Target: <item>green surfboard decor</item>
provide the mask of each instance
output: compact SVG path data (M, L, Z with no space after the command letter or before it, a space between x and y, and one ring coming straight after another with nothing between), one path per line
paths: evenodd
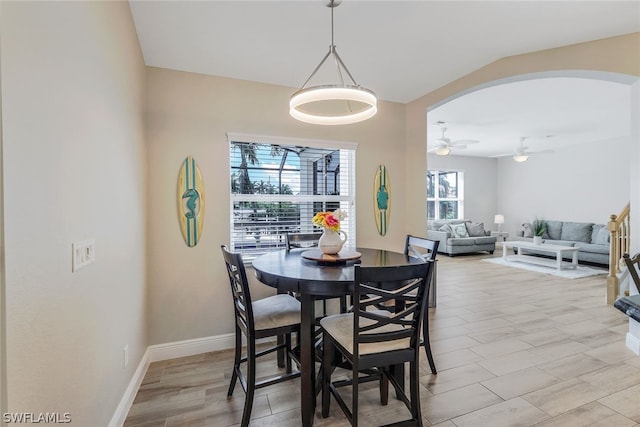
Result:
M373 193L374 201L374 214L378 232L381 236L385 236L388 229L388 226L390 214L390 186L389 177L385 165L379 165L374 180L374 189Z
M184 160L180 169L177 190L178 216L183 237L187 246L192 247L196 246L200 239L202 234L205 209L204 187L202 177L197 164L193 158L190 156Z

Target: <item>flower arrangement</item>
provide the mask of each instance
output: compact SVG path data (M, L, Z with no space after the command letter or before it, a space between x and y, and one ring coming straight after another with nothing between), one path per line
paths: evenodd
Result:
M340 221L346 218L346 213L338 209L332 212L320 212L316 213L312 219L312 222L315 226L330 230L337 232L340 230Z

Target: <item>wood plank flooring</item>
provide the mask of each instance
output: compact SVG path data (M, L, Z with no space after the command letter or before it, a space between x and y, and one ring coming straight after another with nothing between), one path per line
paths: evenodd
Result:
M605 304L606 275L573 280L481 262L488 254L455 257L439 256L437 307L430 309L431 344L439 374L432 375L421 351L421 400L424 425L445 427L552 426L640 426L640 358L625 347L628 322L623 313ZM232 350L151 363L125 423L127 427L211 426L222 427L239 425L244 401L243 389L237 384L233 398L226 398L232 364ZM299 379L257 391L250 426L298 427L300 423L299 406ZM403 405L391 397L388 407L379 406L375 383L363 387L360 399L363 426L374 426L406 418L407 413ZM336 427L349 425L333 400L330 417L323 420L318 407L315 418L315 426ZM257 372L267 374L275 371L275 361L272 357L261 362Z

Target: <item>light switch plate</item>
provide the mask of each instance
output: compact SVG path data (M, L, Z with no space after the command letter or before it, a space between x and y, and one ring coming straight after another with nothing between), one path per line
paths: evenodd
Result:
M83 240L85 241L76 242L72 244L72 272L75 272L89 264L95 261L95 239Z

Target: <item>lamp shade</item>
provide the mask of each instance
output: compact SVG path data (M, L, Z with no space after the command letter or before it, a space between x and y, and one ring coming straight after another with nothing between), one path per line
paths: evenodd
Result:
M451 149L449 147L443 146L441 147L439 147L434 151L436 155L441 156L446 156L450 154L451 153Z
M494 218L494 223L497 224L504 224L504 215L498 214L496 214Z

